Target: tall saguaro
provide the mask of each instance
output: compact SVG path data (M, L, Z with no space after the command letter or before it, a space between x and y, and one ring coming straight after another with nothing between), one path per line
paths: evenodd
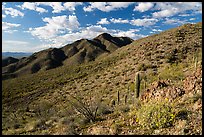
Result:
M136 98L140 97L139 96L140 88L140 74L141 73L137 72L135 78L135 84Z

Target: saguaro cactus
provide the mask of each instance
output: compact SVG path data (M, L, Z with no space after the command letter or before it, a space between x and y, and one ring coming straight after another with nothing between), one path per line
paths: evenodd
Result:
M194 62L195 70L196 72L197 67L197 63L198 59L196 55L195 60L195 64Z
M118 91L118 106L119 104L120 100L119 93L119 89Z
M139 96L140 88L140 76L139 72L137 72L135 78L135 84L136 98L140 97Z
M125 95L125 105L127 102L127 95Z

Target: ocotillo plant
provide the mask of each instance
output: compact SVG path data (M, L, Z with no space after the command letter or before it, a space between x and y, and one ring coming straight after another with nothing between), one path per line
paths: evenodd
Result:
M139 72L137 72L135 78L135 84L136 98L140 97L139 96L140 88L140 83L141 79L140 81L140 76Z

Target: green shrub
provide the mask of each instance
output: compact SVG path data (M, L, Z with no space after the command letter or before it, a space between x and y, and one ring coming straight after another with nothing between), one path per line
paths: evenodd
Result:
M175 64L175 63L171 65L166 67L162 70L161 71L159 75L160 78L163 79L179 80L183 80L184 78L184 74L183 69L185 68L185 64L179 63L180 64Z
M113 113L113 110L107 105L103 103L104 104L100 104L100 107L98 109L98 113L96 114L100 115L104 115Z
M162 102L154 101L155 100L151 101L146 104L142 105L140 109L137 111L136 112L137 120L142 127L145 128L155 129L160 128L165 128L171 126L172 126L173 122L175 118L175 115L173 114L172 107L166 102Z

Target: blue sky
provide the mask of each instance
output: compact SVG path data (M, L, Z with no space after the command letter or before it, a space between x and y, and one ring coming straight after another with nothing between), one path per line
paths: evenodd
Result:
M196 23L202 21L202 2L2 2L2 52L35 52L52 47L56 47L58 48L82 38L91 39L104 32L108 33L114 36L125 36L130 37L135 40L144 37L158 33L165 30L179 26L186 23Z

